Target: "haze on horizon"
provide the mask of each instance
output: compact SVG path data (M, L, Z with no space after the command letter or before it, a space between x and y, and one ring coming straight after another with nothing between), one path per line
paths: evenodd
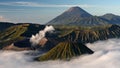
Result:
M120 0L103 0L105 1L97 0L50 0L52 1L48 0L21 0L17 1L19 0L1 0L0 3L0 21L8 21L12 22L27 23L37 23L42 24L46 23L55 17L59 15L69 8L71 7L78 6L82 8L93 15L97 15L97 16L106 14L107 13L112 13L118 15L120 15Z

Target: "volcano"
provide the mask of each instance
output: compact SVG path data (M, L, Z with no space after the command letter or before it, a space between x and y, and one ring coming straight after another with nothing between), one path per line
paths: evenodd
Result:
M58 60L56 59L65 60L70 60L71 58L85 54L91 54L94 52L81 43L72 42L66 41L65 42L61 42L57 45L55 45L57 46L51 49L51 50L37 58L35 59L39 61L53 60Z
M92 26L95 25L93 26L100 25L104 25L108 24L108 21L105 20L101 18L96 16L92 16L92 15L81 8L79 7L72 7L66 11L52 20L46 24L57 25L75 25L88 26Z

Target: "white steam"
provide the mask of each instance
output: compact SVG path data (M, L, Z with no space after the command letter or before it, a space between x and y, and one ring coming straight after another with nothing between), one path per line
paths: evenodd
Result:
M26 52L0 52L0 68L62 68L60 67L65 68L120 68L120 39L112 39L105 41L101 41L91 44L87 44L87 46L91 48L91 49L95 51L95 53L91 55L84 55L70 61L54 61L38 62L32 62L31 60L32 56L27 56L23 54Z
M32 35L31 39L30 37L30 43L31 41L32 45L36 45L39 44L40 40L45 37L46 32L49 32L55 30L53 26L47 26L43 29L45 30L38 31L40 32L35 35Z

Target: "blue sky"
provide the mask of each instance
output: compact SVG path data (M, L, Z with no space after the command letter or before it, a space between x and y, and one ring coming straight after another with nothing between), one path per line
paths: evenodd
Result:
M118 15L120 15L120 0L0 0L0 21L9 21L13 22L28 23L38 23L42 24L46 23L52 19L59 15L69 8L74 6L78 6L82 8L88 12L94 15L102 15L108 13L112 13Z

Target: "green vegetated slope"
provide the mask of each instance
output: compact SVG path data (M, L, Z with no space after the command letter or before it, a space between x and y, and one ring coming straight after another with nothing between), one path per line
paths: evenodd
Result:
M20 35L23 34L27 29L28 28L21 25L15 25L17 26L13 26L0 33L0 46L1 48L6 45L8 45L16 41L24 39L25 38Z
M29 37L33 35L31 34L35 34L39 32L39 30L43 29L45 26L43 28L43 25L31 24L18 24L20 25L16 25L12 26L5 30L1 32L0 33L0 48L2 48L6 46L6 45L10 45L10 44L15 42L18 41L25 39L27 37Z
M92 26L88 27L90 26L85 27L81 26L74 26L76 25L72 26L62 25L63 26L59 25L60 26L56 25L57 26L53 26L55 27L57 36L55 38L55 39L53 34L52 39L56 40L57 38L57 44L51 49L46 53L45 53L37 58L35 59L39 61L54 60L60 59L61 60L70 60L71 58L79 56L85 54L91 54L94 52L88 48L83 44L86 43L90 43L100 40L105 40L111 38L119 38L120 36L120 26L116 25L112 25L96 26L90 27ZM7 29L4 31L0 32L0 48L2 48L15 42L18 41L25 39L26 37L30 37L32 34L36 34L37 33L41 30L45 28L45 25L33 24L18 24L13 26L12 26ZM54 43L54 41L50 42L53 43Z
M62 41L60 42L56 45L56 46L46 53L36 58L36 60L40 61L55 60L69 60L73 58L74 57L75 57L88 53L86 54L91 54L94 52L88 48L84 45L82 44L86 43L90 43L100 40L105 40L111 38L119 38L120 36L120 26L116 25L108 25L106 26L99 26L89 27L85 27L69 26L55 26L57 33L58 31L59 38L58 40Z
M59 60L57 59L62 60L69 60L74 57L79 56L83 54L91 54L94 52L81 43L72 42L64 41L66 42L61 42L49 51L41 56L37 58L36 59L36 60L41 61L54 60Z
M83 27L78 27L77 29L77 27L70 29L63 27L65 28L61 28L57 30L60 31L60 35L59 36L62 40L66 40L75 41L83 43L90 43L100 40L105 40L111 38L119 38L120 36L120 26L116 25L107 25L109 26L104 26L90 27L85 27L81 28Z

